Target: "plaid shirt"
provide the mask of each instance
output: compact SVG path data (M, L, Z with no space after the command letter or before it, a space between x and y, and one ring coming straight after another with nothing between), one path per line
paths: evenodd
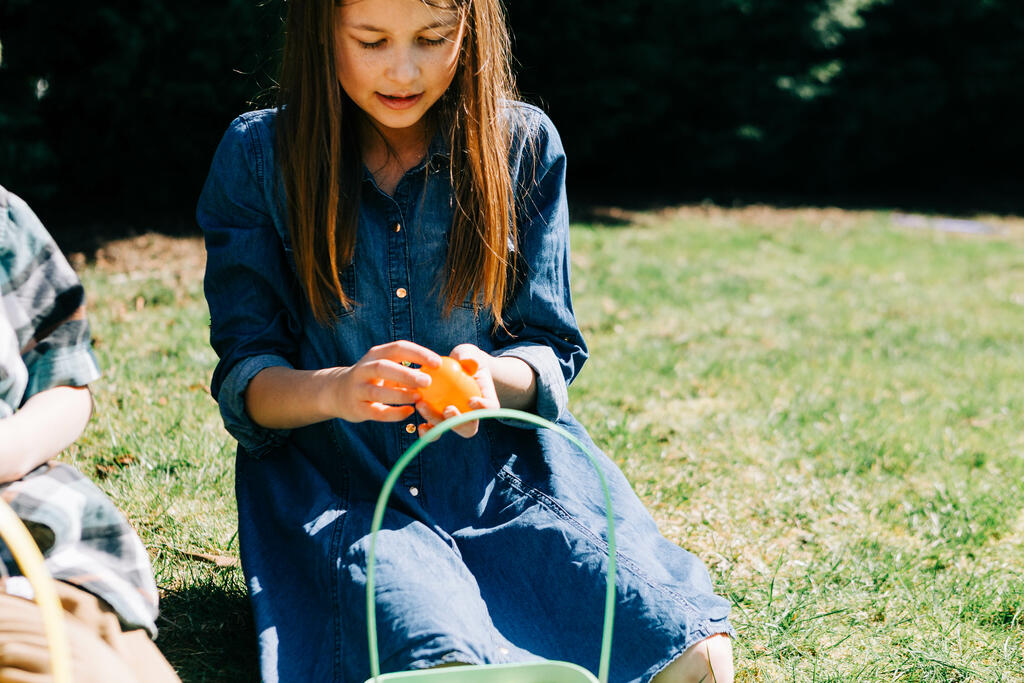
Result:
M81 283L47 231L24 202L0 188L0 419L10 416L32 395L56 386L83 386L99 377L99 369L91 349L89 328L84 313L84 292ZM0 485L0 494L27 526L44 555L47 568L54 577L90 591L108 603L118 615L125 629L144 628L154 637L156 633L157 592L148 555L134 529L103 492L73 467L50 461L16 481ZM0 544L0 559L7 571L15 576L20 573L5 544ZM0 578L0 590L25 595L18 582Z

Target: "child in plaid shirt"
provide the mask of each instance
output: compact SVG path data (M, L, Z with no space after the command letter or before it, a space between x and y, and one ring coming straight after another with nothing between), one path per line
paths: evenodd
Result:
M42 551L62 602L76 681L157 682L180 680L150 639L156 635L157 593L147 552L132 527L106 496L75 468L50 460L81 435L91 415L92 401L87 385L101 374L90 347L89 327L84 314L84 292L78 278L40 222L24 202L0 186L0 494L25 524ZM0 544L0 559L7 575L0 574L0 681L48 681L49 654L33 592L4 544Z

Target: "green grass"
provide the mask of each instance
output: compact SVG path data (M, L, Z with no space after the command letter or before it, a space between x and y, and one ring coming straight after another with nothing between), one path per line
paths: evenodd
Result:
M706 561L719 591L733 601L738 681L1024 681L1024 236L1021 224L1004 220L1005 231L993 236L963 236L897 226L885 212L693 209L638 216L631 226L574 225L574 301L593 356L570 392L573 410L634 484L666 535ZM186 681L253 680L255 645L239 569L209 561L237 556L232 488L233 444L224 432L207 386L215 358L206 341L208 317L201 289L201 248L198 241L141 240L89 264L83 272L104 379L94 386L98 409L87 435L65 456L99 481L134 522L152 553L158 581L164 592L160 645Z
M159 645L185 682L257 680L255 640L242 575L237 566L221 566L211 560L237 561L236 512L233 496L234 443L223 428L208 386L216 357L208 343L209 316L202 290L202 245L199 239L177 241L151 237L132 240L108 250L82 276L89 295L89 313L97 353L105 375L93 387L97 410L85 437L69 452L69 460L94 477L128 515L151 552L157 582L162 591Z

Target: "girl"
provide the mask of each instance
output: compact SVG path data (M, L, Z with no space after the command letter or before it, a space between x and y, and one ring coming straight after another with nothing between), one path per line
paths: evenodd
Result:
M418 399L430 379L418 366L436 367L445 352L471 368L483 394L473 408L504 406L534 411L587 440L585 431L566 409L567 386L588 356L571 308L564 154L556 131L543 112L512 100L508 39L499 0L289 0L279 106L236 118L218 148L197 211L209 254L205 284L211 315L211 341L220 358L212 384L226 427L239 443L236 476L241 551L259 638L262 677L267 681L362 681L369 675L364 600L367 543L373 505L389 468L418 435L459 411L451 406L439 415ZM382 669L389 670L547 658L573 661L597 670L607 551L602 491L587 459L552 432L492 422L467 424L433 444L405 471L388 510L378 543L376 600ZM713 594L708 574L697 558L664 539L611 460L603 460L612 491L621 551L611 677L616 681L732 680L727 601Z

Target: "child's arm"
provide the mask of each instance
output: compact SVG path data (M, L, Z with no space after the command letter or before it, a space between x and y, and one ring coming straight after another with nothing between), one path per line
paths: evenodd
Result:
M245 408L250 418L262 427L270 429L292 429L333 418L340 418L350 422L375 421L393 422L407 419L413 411L412 403L420 399L414 387L429 385L429 377L424 373L401 364L406 362L435 367L440 366L440 357L432 351L408 341L399 341L372 348L353 366L310 371L278 366L267 367L254 376L245 390Z
M0 482L17 479L58 454L81 435L91 415L92 401L87 385L99 377L99 369L91 350L89 327L84 308L85 295L79 279L45 228L24 201L0 187L0 281L3 285L3 304L0 308L0 327L7 332L7 345L0 349L0 374L12 373L21 377L21 381L7 387L9 394L0 398L1 415L0 424Z
M20 409L12 415L0 421L0 482L12 481L20 478L39 465L54 457L73 442L82 434L91 415L92 399L87 387L58 386L31 396Z

